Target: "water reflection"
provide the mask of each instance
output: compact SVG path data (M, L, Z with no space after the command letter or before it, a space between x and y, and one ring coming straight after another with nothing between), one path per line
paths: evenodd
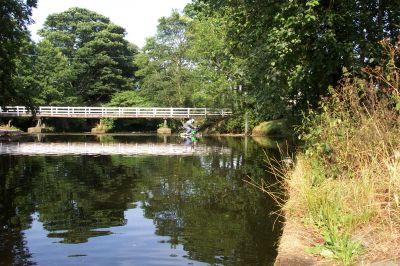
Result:
M277 208L269 199L242 181L248 175L255 177L265 176L260 149L252 140L228 139L203 139L201 145L228 149L230 153L222 153L212 149L207 153L190 156L123 156L119 155L97 156L82 155L76 156L18 156L0 155L0 262L6 264L27 264L32 261L41 264L93 263L98 264L133 262L139 264L165 264L174 265L198 262L247 265L272 263L276 253L274 248L279 232L279 228L272 229L276 218L268 215ZM164 143L164 139L152 137L133 138L116 136L112 142L135 143ZM51 144L60 140L55 135L47 139ZM82 136L70 137L69 141L82 141ZM169 138L167 142L175 144L180 140ZM112 261L105 260L106 254L111 257ZM242 152L247 144L247 153Z
M182 156L206 154L212 151L215 151L221 153L230 153L228 148L212 147L204 145L192 145L192 143L177 144L167 143L159 143L155 144L151 143L140 144L112 143L75 142L51 143L30 143L18 142L16 143L0 143L0 154L23 155L156 155L169 156L178 155Z

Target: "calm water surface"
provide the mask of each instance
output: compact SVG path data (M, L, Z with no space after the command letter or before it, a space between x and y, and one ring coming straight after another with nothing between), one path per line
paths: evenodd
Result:
M0 264L5 265L188 265L271 265L276 257L275 246L280 233L280 223L269 213L278 210L273 201L243 181L250 176L254 178L264 177L268 182L275 182L265 171L263 149L258 143L271 147L261 140L238 138L203 138L194 144L176 137L138 136L105 136L99 137L87 135L48 135L43 137L25 136L17 142L0 142ZM278 152L272 148L264 148L271 157Z

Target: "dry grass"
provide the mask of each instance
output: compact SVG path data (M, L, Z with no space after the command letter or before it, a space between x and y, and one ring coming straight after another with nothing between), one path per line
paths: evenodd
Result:
M389 59L379 67L363 69L369 75L368 79L356 78L346 74L340 86L332 92L330 97L322 101L321 112L311 114L305 119L302 129L302 137L306 144L305 151L297 157L296 167L283 174L282 182L287 192L288 199L283 206L286 219L298 224L300 229L310 234L308 252L324 258L330 262L348 265L356 262L369 263L374 261L395 260L400 258L400 187L400 97L399 89L400 81L400 72L397 65L400 55L400 41L395 45L390 45L387 40L382 43L384 48L388 51ZM283 197L279 195L272 195L280 202Z
M12 126L5 124L0 124L0 130L3 131L20 131L19 129L13 126Z

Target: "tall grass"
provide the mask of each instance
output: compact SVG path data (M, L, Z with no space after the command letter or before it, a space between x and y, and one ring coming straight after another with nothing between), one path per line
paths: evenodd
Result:
M314 234L309 248L309 252L346 265L359 261L373 261L400 257L400 88L399 60L400 56L400 39L394 46L387 40L383 40L382 45L388 56L379 66L363 69L363 74L356 78L345 72L343 80L337 88L331 88L331 95L321 101L321 110L317 112L310 111L300 129L305 145L304 151L298 155L296 165L293 170L287 172L284 177L284 182L289 198L284 207L286 218L297 223Z

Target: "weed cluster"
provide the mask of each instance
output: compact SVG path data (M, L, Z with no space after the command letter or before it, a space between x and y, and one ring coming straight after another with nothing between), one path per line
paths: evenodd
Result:
M101 132L108 132L114 128L114 120L109 118L102 118L99 123L95 125L94 131Z

